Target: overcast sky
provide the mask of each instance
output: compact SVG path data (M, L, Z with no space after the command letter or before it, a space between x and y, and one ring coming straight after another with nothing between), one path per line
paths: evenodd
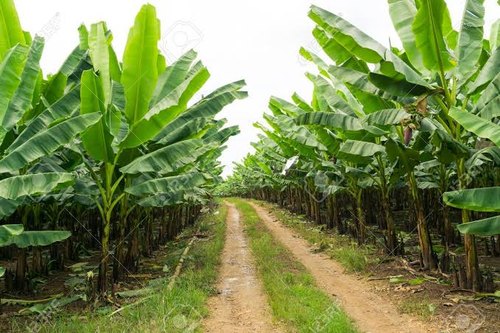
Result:
M255 0L251 1L221 0L149 0L157 9L157 13L162 25L162 39L160 47L171 61L192 47L199 52L200 57L211 72L211 78L200 93L207 93L219 86L240 79L245 79L250 96L245 101L237 101L221 113L230 123L239 125L242 133L231 139L221 161L227 166L225 173L230 173L232 161L240 161L251 149L250 142L255 141L257 130L251 124L261 119L262 113L266 110L269 97L273 95L288 99L295 91L309 100L312 87L303 74L307 71L315 71L297 56L300 46L315 48L311 32L314 25L307 16L308 8L312 3L342 16L385 45L399 43L388 13L387 0L319 0L312 2L305 0ZM121 58L129 29L137 12L145 1L137 0L88 0L84 1L52 0L39 1L27 0L15 0L24 29L47 37L42 63L45 73L55 72L78 42L77 28L81 23L90 24L102 20L106 21L114 36L113 46ZM495 0L485 0L487 32L495 19L500 17L500 10ZM465 0L447 0L455 26L459 25Z

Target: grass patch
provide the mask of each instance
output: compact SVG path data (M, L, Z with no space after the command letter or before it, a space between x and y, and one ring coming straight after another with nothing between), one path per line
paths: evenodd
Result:
M436 310L436 305L426 298L410 297L403 299L398 306L399 311L406 314L415 315L419 316L425 319L431 318L435 314Z
M216 292L215 285L218 274L221 253L224 245L226 209L225 205L221 205L216 212L204 216L194 228L200 227L209 232L210 236L209 240L201 240L195 243L184 263L183 271L177 280L173 290L169 292L166 288L141 304L127 309L112 317L108 317L109 311L105 308L95 310L91 313L87 312L60 312L44 317L49 322L41 327L39 332L55 333L60 332L152 332L192 332L194 328L196 332L201 332L201 320L208 315L207 299ZM38 333L39 326L34 322L24 322L18 321L13 324L12 332L26 332L26 327L34 327ZM191 233L196 230L192 228Z
M294 214L265 202L258 201L259 205L264 206L272 210L273 214L285 225L291 228L312 245L316 247L317 251L327 253L332 258L338 261L348 272L365 273L370 262L370 251L367 247L360 246L346 235L339 235L329 231L327 232L324 225L319 226L309 221L303 216Z
M347 271L354 272L365 272L368 262L367 256L356 246L352 245L342 246L343 247L334 248L329 251L333 259L334 257Z
M267 294L274 318L285 325L292 332L337 332L347 333L356 331L351 321L338 305L316 286L313 278L303 265L294 258L292 254L274 239L260 220L256 212L247 202L233 198L231 202L235 203L241 214L241 218L248 236L252 252L255 258L258 271L261 277Z

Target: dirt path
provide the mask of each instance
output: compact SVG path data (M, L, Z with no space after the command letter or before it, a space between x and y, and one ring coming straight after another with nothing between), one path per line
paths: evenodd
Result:
M260 281L256 275L256 271L248 244L243 232L243 228L240 222L239 213L233 204L226 203L228 207L226 240L222 256L222 263L218 285L219 295L210 299L208 305L212 312L204 324L204 332L231 333L250 332L254 333L261 332L280 332L280 330L273 326L269 307Z
M337 297L341 306L354 321L362 332L377 333L406 333L437 332L431 328L425 328L424 324L409 316L400 314L392 303L371 291L368 284L352 275L345 274L342 266L324 254L311 252L311 247L307 241L297 236L294 232L283 225L262 207L250 202L258 214L260 218L269 229L275 238L291 251L296 258L310 271L319 286L329 294Z

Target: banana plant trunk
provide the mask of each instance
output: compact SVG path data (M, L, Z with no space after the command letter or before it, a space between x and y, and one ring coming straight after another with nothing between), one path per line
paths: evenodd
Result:
M427 270L438 268L437 267L436 257L433 251L431 239L422 203L421 198L415 177L412 171L409 175L409 180L410 188L412 196L417 217L417 227L419 240L419 244L421 253L421 265L422 269Z
M16 290L25 292L26 290L27 292L27 285L26 276L27 266L26 249L22 248L18 249L17 256L16 270L15 279L15 283L14 285Z
M107 293L108 289L108 281L107 283L109 260L109 248L110 230L111 222L109 218L105 218L103 222L104 222L101 240L101 260L99 266L98 291L103 295Z
M378 170L380 177L380 189L382 200L382 205L383 213L385 217L386 233L386 250L389 255L395 255L400 254L401 250L398 243L393 214L392 212L391 205L390 196L388 186L386 171L384 164L380 155L377 155Z
M382 207L384 212L386 223L386 239L387 237L386 244L386 250L389 255L395 255L399 254L399 245L397 240L397 236L392 211L390 205L390 199L388 193L385 189L382 193Z
M366 240L366 220L365 215L363 211L363 205L362 196L363 192L362 189L357 189L355 193L356 203L356 209L357 213L356 215L357 221L356 226L357 224L357 236L359 245L365 244Z
M466 258L466 277L467 279L465 288L475 291L481 291L482 287L482 282L481 271L480 273L476 244L474 235L466 234L464 236L464 247ZM465 171L465 163L464 159L460 159L457 163L457 173L459 181L460 190L466 189L467 185L465 179L466 172ZM464 209L462 212L462 223L466 223L470 221L470 216L469 211Z

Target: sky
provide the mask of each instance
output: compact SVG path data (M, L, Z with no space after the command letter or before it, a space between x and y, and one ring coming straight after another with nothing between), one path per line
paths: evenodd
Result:
M288 100L295 91L309 101L313 87L304 75L307 71L314 72L314 67L301 59L298 53L301 46L318 51L311 33L314 25L307 15L310 5L314 4L341 16L386 46L400 44L390 19L386 0L317 0L313 2L306 0L254 0L250 1L234 0L149 0L157 9L157 14L161 22L162 37L159 47L171 62L188 50L194 48L205 65L211 73L211 77L199 94L207 94L223 84L242 79L246 79L249 98L234 103L221 112L221 117L228 119L228 125L240 125L241 135L231 138L221 160L226 167L223 175L230 174L233 162L241 161L246 154L252 151L251 142L256 141L258 130L251 124L260 120L267 107L270 96L277 96ZM113 45L120 59L125 46L128 32L144 0L88 0L84 1L52 0L39 1L27 0L15 0L24 29L45 37L46 45L42 60L42 67L45 73L56 72L66 57L78 43L78 26L83 23L87 25L100 21L106 21L114 36ZM486 10L486 34L494 20L500 18L500 9L495 0L485 0ZM454 25L459 27L465 0L447 0Z

